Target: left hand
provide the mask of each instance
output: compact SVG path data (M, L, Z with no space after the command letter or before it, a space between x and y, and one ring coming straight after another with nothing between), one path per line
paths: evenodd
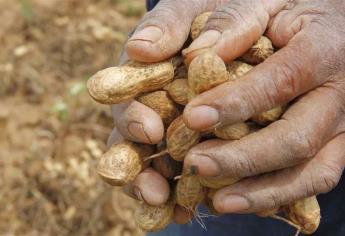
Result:
M219 86L195 98L185 109L184 118L189 127L196 130L204 130L220 124L229 124L247 120L255 114L271 109L278 105L288 103L299 97L280 120L263 129L240 140L232 142L216 140L208 141L200 144L191 150L185 159L184 168L188 169L197 167L199 176L212 177L233 177L246 179L218 191L214 198L214 206L220 213L253 213L287 204L302 198L330 191L336 186L342 174L345 163L345 23L345 2L339 0L321 1L323 0L307 1L232 0L211 16L204 33L185 51L188 57L194 57L200 48L213 47L220 57L227 61L231 61L245 52L264 32L280 50L239 80Z

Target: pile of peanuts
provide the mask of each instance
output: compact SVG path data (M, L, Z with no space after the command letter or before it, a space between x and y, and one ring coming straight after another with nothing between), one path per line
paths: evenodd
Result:
M158 145L149 145L125 141L113 145L101 158L98 165L98 173L107 182L113 186L124 186L132 182L144 168L151 166L169 181L172 190L168 202L160 206L151 206L143 202L136 212L136 223L145 231L158 231L163 229L172 222L175 205L181 206L194 213L199 205L204 203L212 214L218 214L212 204L212 197L217 190L235 183L240 180L232 178L223 179L198 177L195 173L182 173L181 163L189 150L201 141L214 138L225 140L238 140L272 123L280 118L287 106L280 106L266 112L256 115L246 122L216 127L211 130L201 132L189 129L183 121L182 114L185 105L196 96L215 87L224 83L230 83L238 79L247 73L256 65L261 63L275 52L270 39L262 36L246 53L236 60L226 64L212 49L206 49L201 52L191 61L186 60L180 54L167 61L152 64L129 61L119 67L114 67L103 70L94 75L87 84L90 95L97 101L103 104L118 104L133 98L152 109L160 115L166 129L165 141ZM307 235L316 231L320 222L320 209L316 197L305 198L292 204L257 213L260 217L271 217L283 220ZM197 17L192 26L190 38L193 40L199 36L210 14L209 11Z

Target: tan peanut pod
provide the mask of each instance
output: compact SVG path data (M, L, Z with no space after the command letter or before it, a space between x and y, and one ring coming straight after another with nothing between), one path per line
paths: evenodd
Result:
M189 88L188 95L188 102L192 101L197 95L190 89Z
M88 80L87 85L88 90L91 96L97 101L104 104L117 104L123 102L140 94L157 90L162 88L172 80L174 76L174 65L170 62L164 62L149 64L134 62L132 63L126 63L125 65L118 67L113 67L100 71Z
M179 116L179 112L177 106L174 102L168 95L169 94L165 91L157 91L146 94L145 94L137 98L137 101L149 107L159 114L162 119L163 123L167 126L178 116Z
M182 163L180 162L175 161L170 155L166 154L161 157L157 158L152 161L152 167L159 173L164 177L167 179L173 179L181 173L182 169Z
M268 217L273 216L279 213L280 207L276 207L276 208L266 210L256 213L257 216L262 217Z
M291 204L284 208L287 218L297 225L301 227L301 232L305 234L310 234L314 233L317 229L320 223L321 216L320 209L317 199L314 195L313 197L305 198L297 201Z
M261 63L266 60L269 56L273 55L274 51L274 48L271 41L267 37L263 36L261 36L259 40L240 58L245 62L251 64L256 64L254 65Z
M232 62L227 64L227 72L228 70L230 80L235 80L240 77L244 75L250 71L252 68L253 70L253 66L250 65L246 63L239 61L234 61Z
M198 143L201 137L201 136L200 132L195 131L188 128L185 124L182 116L180 116L172 122L167 131L166 139L167 143L167 148L169 153L174 160L179 161L183 161L184 158L187 153L192 147Z
M188 101L188 97L189 91L188 83L187 79L177 79L175 80L164 88L168 93L170 97L171 97L173 101L181 105L187 105Z
M199 182L203 185L201 186L207 187L211 189L219 189L224 187L229 186L239 181L239 179L231 178L209 178L199 177Z
M224 62L214 51L210 49L211 50L206 50L202 53L193 59L189 67L188 76L188 81L189 87L195 94L199 94L211 89L225 82L229 81L228 73Z
M190 35L193 40L197 38L200 34L205 26L208 20L212 13L213 12L205 12L196 17L192 24L191 28L191 32Z
M136 211L135 214L135 219L137 224L143 231L148 232L154 232L159 231L163 229L169 225L173 220L173 216L175 205L174 201L169 201L165 204L160 206L151 206L145 203L142 203Z
M204 187L201 184L197 176L183 176L178 180L175 191L175 195L176 203L181 206L185 208L193 211L196 207L198 204L202 202L206 194Z
M142 158L150 155L154 152L154 148L152 146L141 144L136 144L132 142L128 141L124 141L118 144L114 144L100 159L97 167L98 173L106 182L114 186L122 186L134 180L143 168L144 164Z
M217 127L214 130L214 135L217 137L221 139L228 140L238 140L248 135L249 134L251 130L249 125L243 122L225 126Z
M279 106L275 108L268 111L264 112L260 114L255 115L250 119L256 123L256 124L265 126L273 122L278 120L282 115L284 113L285 109L283 106Z

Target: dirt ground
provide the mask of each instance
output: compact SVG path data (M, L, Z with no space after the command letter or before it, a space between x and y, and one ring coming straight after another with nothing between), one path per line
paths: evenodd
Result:
M89 97L85 89L85 81L96 71L116 64L127 34L144 12L144 0L0 0L0 154L0 235L142 235L133 222L133 210L135 203L121 194L119 189L112 188L102 182L95 172L95 163L105 148L105 143L112 126L112 120L109 107L96 104Z

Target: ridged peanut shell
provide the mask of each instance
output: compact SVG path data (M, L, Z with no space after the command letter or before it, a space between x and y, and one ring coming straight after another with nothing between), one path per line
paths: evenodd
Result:
M273 122L278 120L281 117L285 110L285 107L281 106L276 107L268 111L255 115L250 119L256 123L256 124L265 126Z
M320 207L318 203L317 199L314 195L314 197L305 198L297 201L289 205L284 209L288 219L290 220L301 227L301 232L305 234L311 234L315 232L317 230L320 223L321 215L320 211Z
M117 104L137 96L142 93L154 91L162 88L172 80L174 76L174 65L170 62L163 62L151 64L132 62L119 67L113 67L100 71L88 80L87 85L88 90L91 96L97 101L104 104Z
M150 232L154 232L159 231L163 229L169 225L173 220L173 216L175 204L173 201L169 201L165 204L160 206L151 206L145 203L142 203L136 211L135 214L135 219L137 224L143 231Z
M274 51L274 48L271 41L267 37L263 36L261 36L259 40L240 58L245 62L251 64L256 64L254 65L261 63L266 60L269 56L273 55Z
M205 12L196 17L192 24L191 29L191 34L190 32L191 37L193 40L197 38L200 34L205 26L208 20L212 13L213 12Z
M198 143L201 137L201 136L200 132L195 131L188 128L185 124L182 116L180 116L174 120L169 127L167 131L166 139L167 143L167 148L169 153L174 160L179 161L183 161L185 156L190 149Z
M187 79L176 79L167 86L165 88L173 101L181 105L187 105L188 101L188 97L189 91L188 83Z
M182 178L178 180L175 191L176 197L175 195L176 203L179 205L187 209L194 210L197 205L202 202L206 194L204 187L201 184L197 176L183 176Z
M205 50L205 51L193 59L189 67L188 76L188 81L189 87L195 94L199 94L211 89L219 85L229 81L228 73L225 64L221 58L212 50Z
M162 119L162 120L165 125L169 125L179 114L179 112L177 106L172 99L171 99L166 91L157 91L149 93L148 93L141 96L137 98L137 101L149 107L159 114L159 115Z
M228 70L230 80L235 80L240 77L244 75L250 71L252 68L253 70L253 66L250 65L246 63L239 61L234 61L232 62L227 64L227 72Z
M214 131L215 136L221 139L228 140L238 140L246 136L250 133L250 126L247 124L243 122L239 122L241 123L238 123L230 125L218 127L215 128Z
M124 141L118 144L114 144L100 159L97 167L98 173L106 182L114 186L122 186L134 180L143 168L143 163L142 159L143 157L151 155L154 151L152 146L140 144L136 144L129 141Z

